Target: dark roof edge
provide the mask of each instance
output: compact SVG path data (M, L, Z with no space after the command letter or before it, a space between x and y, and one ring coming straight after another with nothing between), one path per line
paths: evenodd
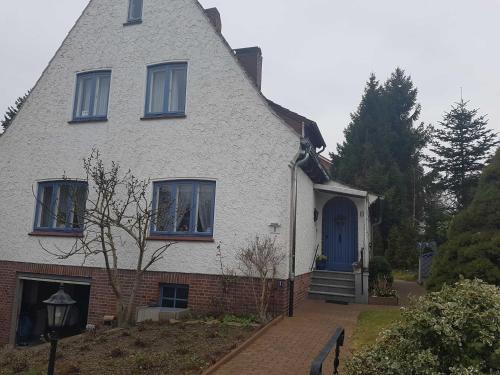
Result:
M297 120L302 121L305 125L309 127L313 134L315 139L310 139L317 148L326 147L326 144L322 135L316 122L289 109L280 105L275 102L271 100L266 98L267 101L275 111L284 113L284 114Z

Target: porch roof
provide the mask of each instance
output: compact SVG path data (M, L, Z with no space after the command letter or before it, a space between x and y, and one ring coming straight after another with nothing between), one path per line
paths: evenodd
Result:
M314 184L314 190L328 193L332 193L342 195L361 198L365 198L371 194L366 191L361 190L357 189L347 186L341 184L333 181L328 184Z

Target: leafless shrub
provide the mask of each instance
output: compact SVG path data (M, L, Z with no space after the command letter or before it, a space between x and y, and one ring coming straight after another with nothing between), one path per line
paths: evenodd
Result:
M119 327L135 322L135 299L144 274L153 264L162 259L173 242L166 241L156 248L149 248L148 233L151 224L159 220L165 225L174 221L169 213L172 202L162 202L161 209L154 209L149 196L150 179L141 180L134 176L130 170L123 173L118 163L112 161L108 167L101 158L99 151L94 149L89 157L83 160L83 168L86 175L89 191L87 195L80 187L72 189L69 183L67 193L73 203L70 219L67 223L71 227L85 228L83 236L77 239L71 249L62 249L56 246L49 247L40 242L41 247L48 253L59 259L65 259L76 256L86 261L89 257L102 256L110 285L117 302L117 317ZM129 290L119 276L121 253L126 237L134 244L135 250L134 280ZM61 226L68 220L66 214L47 211ZM43 201L37 197L38 202L46 211L52 208L44 205ZM65 181L72 182L64 176Z
M268 312L268 308L272 292L273 284L276 277L278 267L286 258L281 246L277 245L275 239L268 236L261 237L256 236L247 246L240 249L237 255L239 263L239 268L244 275L248 277L252 285L251 289L253 293L257 313L261 322L265 322L269 319Z
M231 268L224 264L224 257L222 251L222 243L219 243L217 247L217 251L216 255L220 270L220 276L219 280L221 287L221 293L216 296L212 301L214 310L216 314L221 315L225 314L230 309L231 301L231 293L230 293L237 281L237 277L235 271Z

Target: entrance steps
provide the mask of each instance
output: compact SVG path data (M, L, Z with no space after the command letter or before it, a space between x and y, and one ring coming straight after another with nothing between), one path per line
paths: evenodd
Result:
M351 303L355 303L355 278L354 273L350 272L315 270L313 272L309 292L309 298L316 299L321 299L333 302Z

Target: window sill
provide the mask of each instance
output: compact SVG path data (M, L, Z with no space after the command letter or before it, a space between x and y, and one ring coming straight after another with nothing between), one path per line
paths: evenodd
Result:
M68 124L87 123L92 122L105 122L109 120L106 118L89 118L87 119L75 119L68 121Z
M27 234L30 236L49 237L64 237L77 238L81 238L83 237L83 233L79 232L67 232L47 231L35 231Z
M161 119L180 118L186 118L186 114L182 113L182 114L173 113L171 114L151 115L146 115L143 117L141 117L141 120L150 120Z
M124 23L123 22L123 26L128 26L140 24L142 23L142 19L140 20L130 20Z
M152 235L147 238L147 240L152 241L162 241L183 242L215 242L214 238L209 236L204 237L202 236L166 236Z

